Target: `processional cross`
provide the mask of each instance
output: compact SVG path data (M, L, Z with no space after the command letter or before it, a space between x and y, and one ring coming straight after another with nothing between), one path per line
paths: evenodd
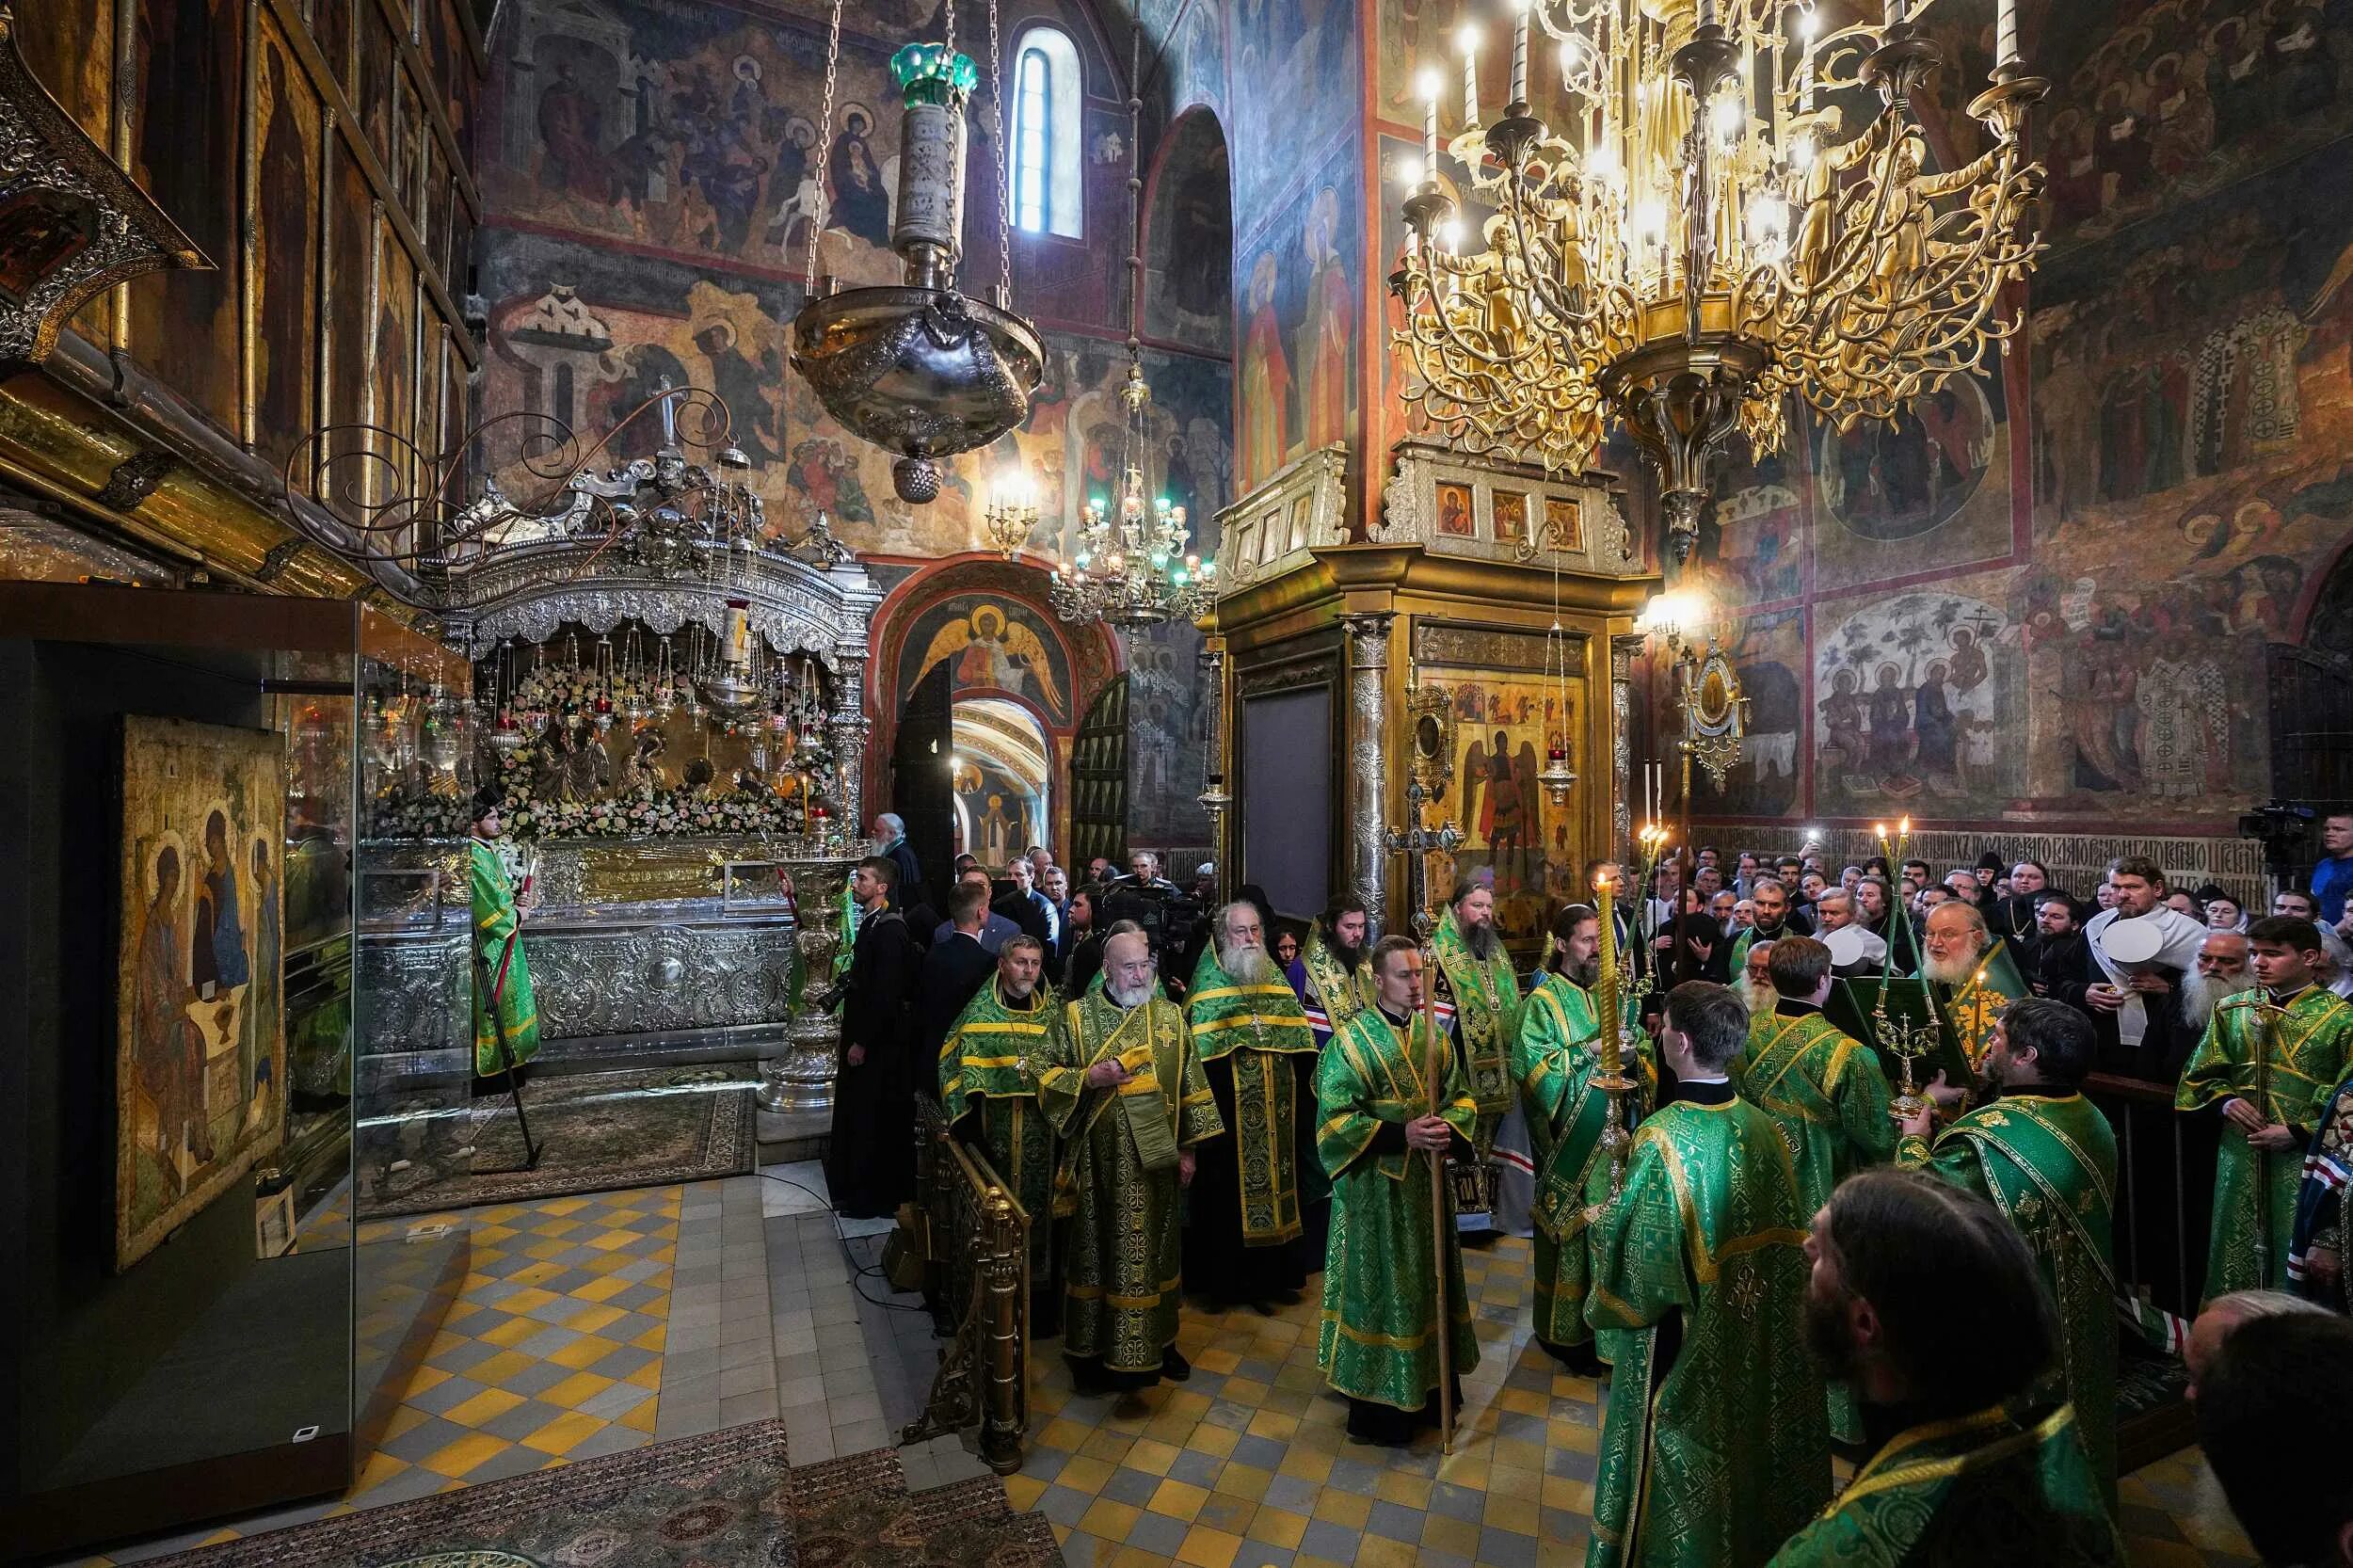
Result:
M1422 1020L1425 1031L1424 1078L1428 1092L1427 1114L1437 1115L1442 1102L1444 1076L1441 1066L1447 1048L1437 1032L1433 997L1437 968L1433 940L1435 922L1429 904L1427 861L1433 854L1451 854L1465 840L1450 820L1434 831L1424 826L1423 814L1433 793L1418 776L1407 786L1409 827L1385 831L1385 842L1389 854L1408 856L1408 895L1424 973ZM1453 1224L1447 1201L1448 1161L1444 1152L1430 1152L1433 1256L1435 1264L1435 1335L1439 1354L1439 1390L1442 1452L1449 1448L1453 1430L1451 1323L1445 1231Z

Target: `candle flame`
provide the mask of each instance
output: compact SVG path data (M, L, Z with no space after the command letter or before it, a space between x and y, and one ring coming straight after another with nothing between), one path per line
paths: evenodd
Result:
M1900 820L1898 829L1899 833L1907 837L1910 833L1909 818L1906 816Z

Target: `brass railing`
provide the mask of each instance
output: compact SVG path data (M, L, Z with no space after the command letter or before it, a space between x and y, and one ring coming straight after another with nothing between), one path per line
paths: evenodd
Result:
M918 1242L923 1266L923 1294L952 1331L921 1416L904 1430L900 1442L907 1445L978 1425L981 1456L997 1473L1011 1474L1020 1466L1028 1417L1029 1216L981 1149L960 1143L937 1104L918 1096Z

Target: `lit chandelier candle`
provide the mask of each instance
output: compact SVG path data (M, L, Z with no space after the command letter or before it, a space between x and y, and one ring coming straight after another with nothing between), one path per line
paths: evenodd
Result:
M1817 56L1820 19L1811 0L1513 0L1513 104L1493 127L1480 125L1475 33L1459 31L1467 123L1452 143L1464 189L1449 201L1425 185L1407 197L1407 251L1391 282L1404 307L1394 341L1406 368L1404 394L1450 442L1473 453L1572 472L1585 467L1615 425L1633 438L1659 476L1667 552L1686 560L1725 451L1737 442L1759 458L1780 449L1791 392L1829 424L1894 421L1908 406L1986 366L2019 328L2014 292L2041 249L2034 220L2045 173L2026 156L2025 113L2048 88L2006 58L1967 109L1986 129L1977 156L1959 168L1934 168L1914 106L1945 59L1937 41L1909 25L1912 5L1887 0L1874 24L1838 12L1835 46ZM1540 121L1526 104L1526 40L1536 24L1562 43L1560 125ZM1483 225L1455 247L1438 245L1458 201ZM2014 52L2015 0L2006 0L1996 34ZM1436 127L1426 112L1423 152L1435 179Z

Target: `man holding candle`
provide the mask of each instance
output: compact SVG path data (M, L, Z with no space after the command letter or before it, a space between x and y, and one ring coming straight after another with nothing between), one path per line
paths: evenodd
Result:
M1703 1568L1760 1563L1830 1497L1832 1479L1824 1386L1819 1372L1792 1348L1801 1343L1808 1283L1807 1225L1788 1149L1770 1116L1737 1096L1728 1070L1747 1041L1748 1013L1724 986L1688 981L1669 993L1658 1048L1678 1080L1677 1101L1648 1116L1633 1138L1621 1192L1593 1228L1588 1326L1611 1336L1613 1365L1595 1492L1587 1568L1639 1564Z
M2117 1191L2117 1144L2107 1120L2079 1091L2095 1055L2089 1021L2060 1002L2030 997L2009 1004L1993 1024L1984 1071L2001 1097L1953 1121L1931 1144L1934 1112L1927 1108L1903 1123L1895 1162L1991 1199L2029 1244L2057 1312L2060 1368L2068 1396L2073 1401L2087 1455L2109 1510L2116 1508L2117 1285L2113 1274L2111 1195Z
M1440 1381L1438 1270L1445 1269L1445 1316L1455 1379L1477 1366L1478 1356L1449 1183L1433 1195L1433 1166L1449 1153L1466 1159L1478 1112L1467 1082L1454 1055L1425 1033L1422 957L1412 939L1392 936L1372 950L1375 1004L1358 1013L1335 1035L1317 1066L1318 1153L1334 1187L1317 1362L1331 1387L1349 1400L1348 1432L1359 1440L1391 1446L1407 1444L1417 1427L1437 1424ZM1434 1094L1428 1075L1433 1057L1440 1072Z
M1594 990L1600 979L1601 920L1593 907L1573 904L1555 916L1540 980L1524 1005L1513 1068L1534 1149L1536 1182L1533 1216L1534 1333L1544 1348L1578 1375L1600 1378L1604 1370L1583 1317L1591 1266L1585 1232L1597 1207L1609 1197L1609 1162L1601 1147L1609 1112L1608 1094L1594 1084L1601 1028ZM1647 1087L1655 1087L1656 1069L1646 1059L1641 1065ZM1626 1109L1631 1122L1647 1096Z
M1767 970L1775 1000L1770 1012L1753 1015L1746 1047L1732 1065L1731 1078L1744 1098L1772 1119L1792 1154L1802 1212L1818 1210L1840 1181L1855 1170L1888 1161L1896 1148L1896 1132L1890 1118L1892 1091L1876 1052L1841 1031L1821 1013L1833 986L1831 948L1809 937L1790 936L1770 945ZM1859 1442L1864 1435L1851 1389L1838 1384L1830 1390L1831 1431L1842 1442Z

